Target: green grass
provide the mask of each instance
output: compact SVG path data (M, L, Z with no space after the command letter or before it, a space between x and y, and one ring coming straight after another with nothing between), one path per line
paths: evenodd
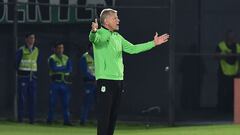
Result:
M218 125L196 126L187 126L171 127L155 126L149 127L151 128L146 129L144 125L138 124L139 125L127 124L129 125L123 124L118 124L118 126L116 130L115 131L115 135L240 135L240 125ZM68 127L57 124L52 125L40 124L31 125L26 123L18 124L20 123L8 122L0 122L0 135L96 135L96 127L92 125L89 125L84 127L79 125L75 125L74 127Z

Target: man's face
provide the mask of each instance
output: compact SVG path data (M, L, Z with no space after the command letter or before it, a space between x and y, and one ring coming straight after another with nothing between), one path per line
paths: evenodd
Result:
M62 44L58 45L55 49L55 53L58 55L62 55L64 51L64 46L65 45Z
M105 20L105 25L107 26L110 31L120 30L119 29L119 23L120 21L117 15L117 13L109 13L111 14L107 16Z
M25 41L28 47L32 47L34 45L35 41L35 35L33 34L31 35L29 35L26 39L25 37Z

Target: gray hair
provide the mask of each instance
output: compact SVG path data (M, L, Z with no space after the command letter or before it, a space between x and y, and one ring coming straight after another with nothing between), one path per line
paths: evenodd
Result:
M117 13L117 10L116 10L109 8L105 8L107 9L103 9L101 12L100 17L100 22L103 26L104 23L104 20L111 14L113 13Z

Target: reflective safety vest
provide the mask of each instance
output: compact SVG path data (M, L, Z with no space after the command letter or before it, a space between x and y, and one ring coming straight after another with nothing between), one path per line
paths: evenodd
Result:
M22 58L20 62L19 69L19 70L24 71L37 71L37 61L39 53L39 51L37 47L34 47L33 51L31 53L30 50L26 47L25 46L21 48L22 50Z
M49 74L51 77L53 81L57 82L72 83L69 81L70 73L68 72L56 72L54 71L50 68ZM67 56L63 54L60 59L56 54L52 54L54 55L51 55L48 61L51 59L55 62L57 67L67 66L68 58L69 60L68 56Z
M87 52L83 54L83 56L86 60L88 68L88 72L92 74L91 75L95 76L95 71L94 60L92 56Z
M239 62L240 61L236 60L235 64L229 64L226 60L222 59L220 60L220 64L223 74L227 76L232 76L237 74L239 69ZM218 45L221 51L221 54L225 54L232 53L232 50L228 48L228 47L224 41L223 41L218 44L220 45ZM236 50L237 54L240 54L240 45L238 44L237 43Z

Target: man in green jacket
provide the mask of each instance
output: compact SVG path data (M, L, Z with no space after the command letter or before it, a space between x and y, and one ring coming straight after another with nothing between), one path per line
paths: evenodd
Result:
M88 39L92 42L94 48L95 70L95 74L97 82L97 117L98 122L97 133L99 135L113 135L117 118L117 113L120 103L122 90L122 86L124 67L123 63L122 52L125 52L131 54L135 54L149 50L168 41L169 35L165 34L158 37L158 33L154 36L154 40L149 42L135 45L129 42L125 39L116 31L119 30L119 23L120 21L117 15L117 11L112 9L103 9L100 15L101 28L98 29L98 23L95 18L95 22L92 22L92 28Z

